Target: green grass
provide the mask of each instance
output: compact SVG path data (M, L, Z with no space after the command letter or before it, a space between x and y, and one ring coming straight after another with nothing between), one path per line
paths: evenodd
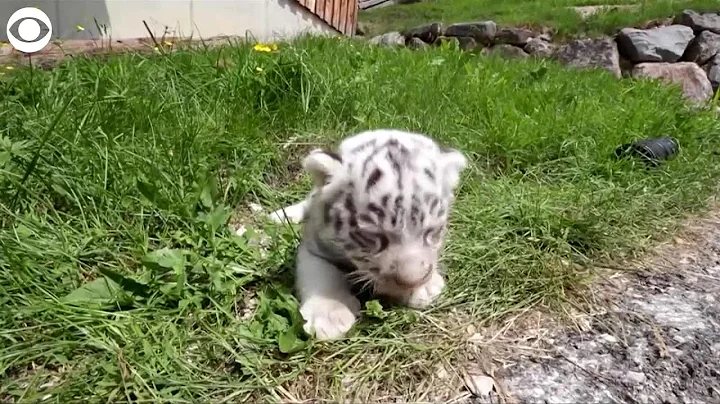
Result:
M301 39L272 54L258 53L246 46L160 55L73 60L52 71L17 69L0 77L0 347L1 399L66 403L92 397L96 402L207 402L355 397L362 401L401 394L409 402L434 386L422 385L435 363L463 356L455 331L493 323L504 316L539 305L550 307L577 299L593 263L633 256L653 239L668 234L685 214L703 210L720 174L718 119L711 113L685 108L678 88L647 81L616 80L605 72L569 70L541 61L505 61L437 47L427 52L375 48L346 39ZM466 152L471 163L461 183L445 259L449 287L439 305L424 313L373 308L346 340L320 344L301 335L296 300L290 295L297 229L275 227L252 218L246 205L254 201L271 210L299 199L309 188L308 178L298 175L298 161L313 143L328 144L360 130L391 127L423 132ZM614 147L634 139L662 135L678 137L684 150L678 158L657 170L613 158ZM240 222L271 237L265 252L254 246L255 235L235 236L227 224Z
M530 26L535 28L550 27L561 37L569 37L581 34L594 36L603 34L610 35L625 27L634 26L650 20L669 17L688 8L701 12L705 11L720 12L720 6L716 0L660 0L654 1L630 0L437 0L427 2L390 6L361 11L359 15L359 22L373 35L396 30L402 30L433 22L442 22L447 24L483 20L492 20L502 25L513 26ZM601 12L584 20L571 7L599 4L639 5L637 10L607 11Z

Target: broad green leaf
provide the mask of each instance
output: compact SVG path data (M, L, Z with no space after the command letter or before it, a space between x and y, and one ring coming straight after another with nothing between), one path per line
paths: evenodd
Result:
M159 192L157 188L152 184L141 180L137 180L137 187L141 194L148 200L153 203L157 203L158 199Z
M119 285L115 282L104 277L100 277L79 287L60 300L67 303L92 303L101 304L126 303L126 300Z
M198 215L199 220L207 224L213 231L217 231L220 227L226 224L232 214L231 210L224 206L220 206L207 213L202 213Z
M11 154L8 152L4 151L0 151L0 167L4 167L11 159Z
M141 180L137 180L137 187L140 193L150 202L158 207L165 210L168 206L168 204L161 194L158 188L153 184Z
M148 253L145 257L143 261L146 264L157 264L159 267L177 270L184 267L185 261L181 250L165 248Z
M150 293L150 289L148 286L138 282L115 271L105 268L99 268L98 271L119 285L124 291L129 292L135 295L140 296L147 297Z
M203 206L207 208L211 208L213 203L212 196L212 188L208 186L204 186L201 191L200 194L200 200Z
M292 329L282 334L278 338L278 344L279 350L283 353L288 354L296 352L300 350L306 346L307 342L299 339L297 334L294 329Z

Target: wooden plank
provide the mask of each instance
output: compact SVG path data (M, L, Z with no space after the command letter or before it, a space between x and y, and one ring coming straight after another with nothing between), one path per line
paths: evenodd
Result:
M334 1L338 1L336 0L325 0L325 6L324 21L331 25L332 25L332 14L334 5Z
M346 13L346 20L344 28L344 31L347 36L353 36L354 32L352 20L352 10L357 9L357 5L356 0L347 0Z
M310 12L314 13L315 11L316 0L302 0L305 2L305 6Z
M351 5L349 8L349 31L348 36L355 36L357 28L357 17L359 9L358 7L357 0L351 0Z
M333 10L332 15L332 21L331 25L336 29L338 29L339 25L340 15L340 7L342 0L334 0Z
M347 11L349 0L340 0L340 9L338 19L338 24L336 28L343 34L347 34L346 29L347 15Z
M325 1L327 0L317 0L316 3L315 11L314 12L318 17L324 21L325 19Z

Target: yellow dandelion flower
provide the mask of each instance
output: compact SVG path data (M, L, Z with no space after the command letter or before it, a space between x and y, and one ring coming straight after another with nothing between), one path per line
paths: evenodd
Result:
M271 52L272 50L269 46L261 44L257 44L252 48L256 51L261 52Z
M83 26L79 25L77 25L76 28L78 32L86 31L85 30L85 28Z

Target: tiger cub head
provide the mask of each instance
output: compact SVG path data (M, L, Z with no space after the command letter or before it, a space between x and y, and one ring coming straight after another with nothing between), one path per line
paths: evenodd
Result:
M365 136L364 143L350 138L338 154L315 150L304 160L304 166L314 179L316 190L312 203L316 206L317 239L329 251L352 263L351 279L372 288L374 292L392 296L401 296L426 282L438 265L439 256L444 244L449 213L461 172L466 166L466 158L457 150L440 148L435 142L424 136L394 130L385 136Z

